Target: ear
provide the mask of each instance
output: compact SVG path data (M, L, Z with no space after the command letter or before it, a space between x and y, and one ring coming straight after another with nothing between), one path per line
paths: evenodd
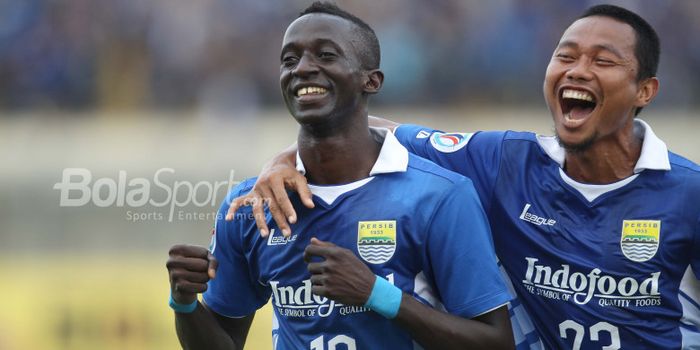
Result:
M645 107L654 99L658 92L659 88L659 81L656 77L652 77L646 79L639 83L636 102L635 103L635 107Z
M368 94L376 94L381 88L383 84L384 76L383 72L378 69L373 70L365 72L365 79L363 89L364 92Z

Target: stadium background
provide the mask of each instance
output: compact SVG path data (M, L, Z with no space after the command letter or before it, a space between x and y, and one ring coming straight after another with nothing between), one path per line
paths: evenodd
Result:
M0 314L0 349L177 349L172 314L167 306L168 284L164 265L169 245L184 242L207 245L212 227L211 215L225 195L222 188L216 195L216 206L191 204L176 209L171 221L168 207L97 206L93 201L80 207L60 207L60 191L53 188L67 168L85 168L92 174L91 188L100 177L118 181L122 171L128 180L141 177L152 182L159 169L173 169L161 175L167 184L227 181L232 171L235 181L255 175L263 162L295 139L296 126L283 109L278 90L278 52L284 28L311 1L188 0L5 0L0 3L0 292L3 305ZM541 81L552 49L565 26L586 7L599 1L494 0L488 1L363 0L337 2L364 19L376 29L382 46L386 83L383 92L373 100L372 113L403 122L420 123L453 131L506 128L551 133L550 121L541 96ZM700 162L700 119L697 115L700 87L700 46L694 38L700 31L700 2L688 0L612 1L642 13L657 29L662 39L661 92L656 102L642 115L673 150ZM259 314L249 339L248 349L269 349L270 309ZM152 193L153 200L164 201L164 192ZM110 196L104 188L101 199Z

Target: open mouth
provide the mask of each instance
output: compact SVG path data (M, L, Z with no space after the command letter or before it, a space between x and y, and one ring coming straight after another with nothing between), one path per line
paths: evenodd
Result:
M567 122L571 122L582 121L587 118L597 105L596 98L589 92L581 90L566 88L562 90L560 98L560 104L564 117Z
M295 96L299 102L313 102L323 98L328 94L328 89L318 86L307 86L296 89Z

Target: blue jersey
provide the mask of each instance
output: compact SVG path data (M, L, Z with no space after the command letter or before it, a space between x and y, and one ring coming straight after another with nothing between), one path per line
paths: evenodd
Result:
M668 151L665 146L644 122L637 120L645 129L642 154L632 177L610 185L589 185L577 183L563 172L564 151L554 138L519 132L479 132L472 134L448 134L417 126L401 126L396 131L397 138L412 152L472 178L491 224L496 252L525 311L547 349L672 349L700 347L698 335L698 300L693 300L700 276L700 167ZM687 279L688 291L679 288L685 273Z
M389 132L369 179L342 186L313 186L315 209L308 209L302 206L297 196L290 197L300 219L292 226L293 234L288 240L282 236L267 213L267 221L271 231L267 239L261 237L248 207L239 210L236 220L229 222L218 220L215 231L213 253L219 261L216 280L211 280L203 301L216 313L231 317L239 317L251 314L264 305L271 296L274 313L273 344L276 349L348 349L414 349L414 343L409 334L393 322L362 306L344 305L311 293L310 275L301 255L312 237L331 242L354 252L376 275L386 278L404 292L438 309L467 318L471 318L506 304L511 298L498 270L487 221L472 183L462 176L445 170L426 160L409 154ZM252 179L242 183L229 194L228 199L247 193L256 181ZM221 215L228 209L227 200L220 209Z

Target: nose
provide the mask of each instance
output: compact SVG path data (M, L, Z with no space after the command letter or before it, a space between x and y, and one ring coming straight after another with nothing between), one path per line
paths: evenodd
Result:
M566 78L572 80L582 80L586 81L592 79L592 73L590 69L591 63L587 58L581 57L574 63L569 68L566 73Z
M294 68L292 72L294 75L303 77L314 73L318 71L318 67L311 56L310 58L309 55L305 54L306 55L302 55Z

